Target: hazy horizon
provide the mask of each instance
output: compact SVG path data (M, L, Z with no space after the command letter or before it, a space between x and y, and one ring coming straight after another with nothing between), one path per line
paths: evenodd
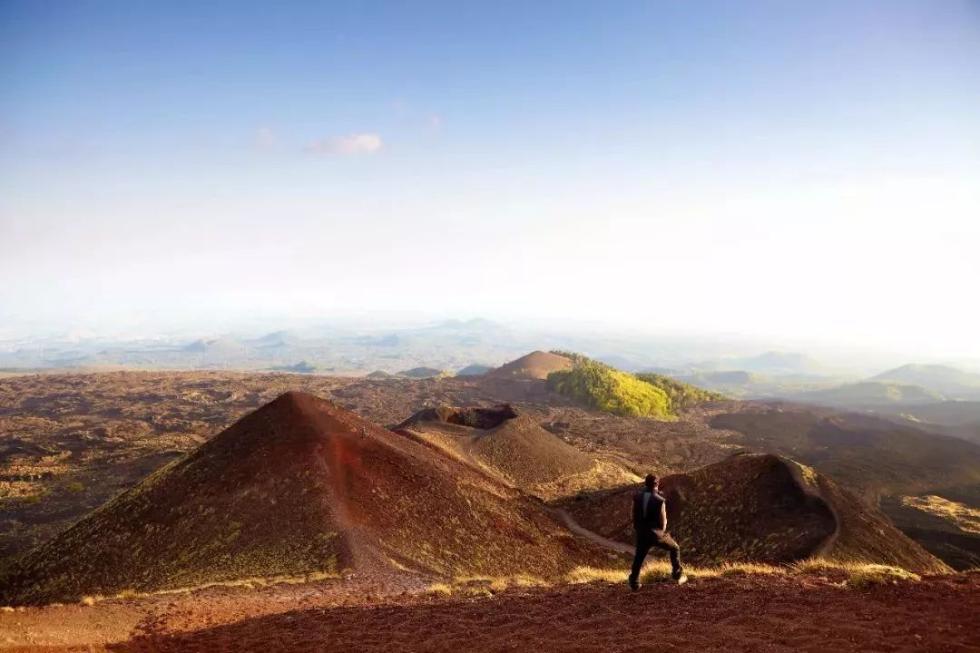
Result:
M350 318L406 323L482 317L507 323L624 333L744 338L783 349L891 352L912 362L980 360L980 312L974 299L980 268L980 10L976 2L868 2L855 3L646 3L616 8L589 3L464 5L296 4L274 10L250 3L172 4L4 2L0 7L0 313L0 337L60 330L97 333L199 328L202 334L262 320L272 328Z

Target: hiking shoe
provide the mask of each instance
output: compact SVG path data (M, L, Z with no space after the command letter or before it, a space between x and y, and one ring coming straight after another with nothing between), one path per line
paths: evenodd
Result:
M636 591L640 588L640 584L636 580L631 578L628 582L630 589L635 592Z

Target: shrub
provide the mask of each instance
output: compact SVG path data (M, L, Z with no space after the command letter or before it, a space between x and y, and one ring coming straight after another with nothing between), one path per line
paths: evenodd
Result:
M635 375L638 379L660 389L669 397L672 410L682 410L706 402L724 399L724 395L696 387L659 374L642 373Z

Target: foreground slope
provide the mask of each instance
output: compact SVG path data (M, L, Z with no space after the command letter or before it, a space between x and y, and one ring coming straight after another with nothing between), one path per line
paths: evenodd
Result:
M0 582L0 603L35 603L74 599L87 594L111 594L126 590L152 591L246 578L338 573L346 570L383 572L401 568L440 574L507 573L554 574L583 561L607 556L572 537L534 503L501 484L432 449L392 433L326 401L292 391L248 415L185 458L166 467L27 556Z
M668 501L668 529L680 541L685 559L701 564L728 562L784 563L815 557L861 561L894 565L921 572L947 571L946 566L894 527L882 514L861 504L858 499L810 469L785 459L765 454L743 454L689 473L666 476L660 484ZM562 504L580 525L611 539L629 543L633 536L628 506L636 485L578 497Z
M975 613L980 607L980 581L975 574L960 581L941 579L875 588L869 591L843 590L825 580L772 577L729 579L698 585L663 585L633 594L606 584L568 586L509 593L485 600L449 599L418 605L297 611L166 636L145 636L109 649L120 653L142 651L230 650L250 645L265 651L424 651L447 650L492 651L515 650L560 651L731 651L867 651L871 650L972 651L980 646Z
M702 580L695 575L687 585L653 583L632 594L623 582L508 589L495 594L462 592L449 597L399 594L379 596L345 581L325 581L312 586L281 586L243 590L215 588L189 594L101 602L92 607L69 605L0 613L0 650L60 652L89 651L105 652L336 651L382 652L401 651L693 651L794 653L800 651L974 651L980 648L980 631L975 627L980 606L980 573L923 578L920 582L902 581L858 588L833 571L811 573L730 575Z

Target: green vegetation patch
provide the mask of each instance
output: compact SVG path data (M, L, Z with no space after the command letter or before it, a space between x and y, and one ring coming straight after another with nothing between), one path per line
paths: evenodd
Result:
M623 416L638 416L669 420L675 419L677 411L708 401L723 399L722 395L695 387L658 374L630 374L579 354L562 351L551 352L571 359L574 365L573 369L551 373L547 379L549 389L600 410Z
M620 371L596 361L579 358L571 370L553 372L546 378L549 389L584 403L596 409L624 416L642 416L669 419L674 417L669 396L661 389L643 381L631 374Z
M721 400L725 398L722 394L702 389L692 385L684 383L663 375L650 373L642 373L635 376L640 380L650 384L664 391L670 399L672 410L683 410L705 402Z

